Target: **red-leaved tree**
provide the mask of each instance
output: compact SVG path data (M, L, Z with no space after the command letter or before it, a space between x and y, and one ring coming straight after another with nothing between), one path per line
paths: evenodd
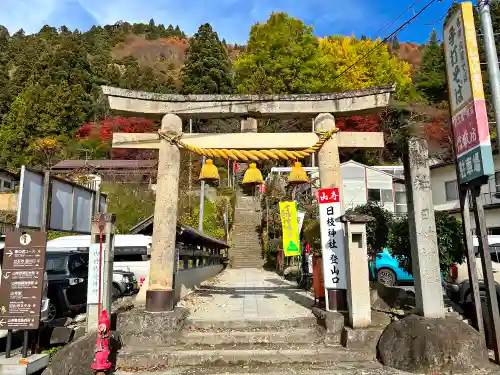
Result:
M152 150L134 149L111 149L113 133L147 133L156 131L154 122L148 119L132 117L126 118L117 116L115 117L107 117L100 121L83 124L76 133L76 137L83 143L91 144L95 144L101 149L108 150L108 157L115 159L135 159L139 160L148 159L152 159L156 157L156 153Z

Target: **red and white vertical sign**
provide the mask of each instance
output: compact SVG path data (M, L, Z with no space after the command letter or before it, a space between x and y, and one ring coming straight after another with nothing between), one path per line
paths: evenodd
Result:
M320 217L320 225L323 263L324 283L326 289L347 289L347 281L344 238L344 225L339 220L341 213L340 193L339 188L329 188L318 190L318 197Z

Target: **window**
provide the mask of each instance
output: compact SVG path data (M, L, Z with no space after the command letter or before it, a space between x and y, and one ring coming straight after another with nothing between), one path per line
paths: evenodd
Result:
M395 213L399 214L403 214L407 213L407 207L406 192L404 191L396 191L395 194Z
M368 189L368 201L373 202L380 202L381 200L381 193L380 189Z
M48 256L46 262L46 271L50 273L66 273L66 257L64 256L59 256L55 257L51 256Z
M3 183L3 188L10 189L11 189L11 182L7 181L4 180Z
M376 202L384 204L385 203L393 202L393 193L392 189L368 189L368 201L372 202Z
M446 201L453 201L458 200L458 189L457 182L458 181L455 180L451 181L445 182L445 187Z

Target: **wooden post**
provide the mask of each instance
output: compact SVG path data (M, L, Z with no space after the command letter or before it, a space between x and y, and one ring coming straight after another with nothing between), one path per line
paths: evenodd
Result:
M160 143L155 208L154 214L153 235L150 266L150 280L146 294L146 312L156 312L173 311L175 296L173 286L173 276L174 268L173 264L176 254L175 244L176 238L177 209L178 199L178 185L180 169L180 152L177 146L170 143L166 140L162 139ZM162 120L162 131L177 134L182 131L182 119L175 114L166 114Z
M412 269L415 282L415 291L417 308L422 316L429 318L444 318L445 314L439 262L439 255L431 186L427 144L425 140L412 136L408 141L407 148L403 154L405 180L407 192L408 213L412 262Z
M488 301L488 317L491 321L492 324L489 324L491 330L490 334L494 345L495 361L498 365L500 362L500 352L499 348L500 344L500 321L498 303L496 291L495 282L493 275L488 239L488 235L487 231L483 205L480 195L481 186L479 185L471 187L471 189L475 208L474 213L476 225L476 233L477 235L485 285L486 285Z

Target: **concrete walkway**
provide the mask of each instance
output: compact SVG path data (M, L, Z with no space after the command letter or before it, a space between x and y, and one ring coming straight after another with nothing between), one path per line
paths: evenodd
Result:
M192 303L187 306L191 311L190 319L195 320L275 320L300 318L313 316L310 309L313 304L313 298L305 291L297 288L296 284L284 280L275 273L258 269L226 269L216 280L212 285L206 285L194 294Z

